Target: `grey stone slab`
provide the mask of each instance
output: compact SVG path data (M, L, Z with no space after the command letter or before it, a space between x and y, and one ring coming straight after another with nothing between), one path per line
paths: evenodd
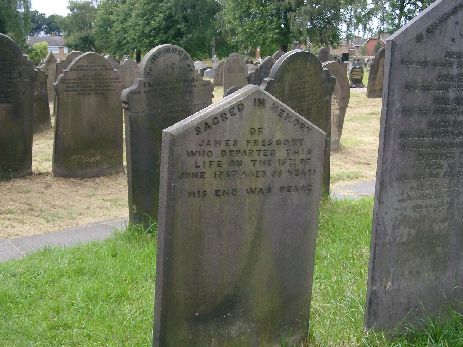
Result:
M420 324L431 319L445 319L449 309L463 312L463 232L462 196L463 121L461 85L463 73L463 45L461 26L463 22L463 0L438 0L412 21L388 39L386 49L384 95L381 123L378 169L366 310L366 327L389 332L397 328L401 331L408 324Z
M350 98L350 86L348 76L347 78L346 64L331 61L323 64L323 68L328 70L332 77L336 78L336 83L332 97L331 112L331 151L336 151L340 149L340 142L342 134L345 117Z
M364 71L363 67L358 66L354 66L350 69L349 78L351 83L351 87L354 88L364 88L363 80L364 76Z
M33 117L34 91L35 75L34 65L27 58L13 40L6 35L0 34L0 180L14 178L23 177L31 173L32 159Z
M273 66L275 62L273 58L274 57L266 57L259 65L255 71L248 74L247 80L249 84L253 84L259 86L263 83L264 79L268 77Z
M55 82L61 74L62 74L64 70L68 68L71 63L79 56L84 53L77 51L72 51L65 56L67 57L63 60L56 62L56 70L55 74L56 78Z
M277 51L272 55L272 59L273 58L275 62L283 56L286 52L285 52L281 50Z
M370 66L369 76L367 88L367 98L382 98L384 78L385 51L385 48L381 48L371 63Z
M331 197L337 199L342 200L346 199L355 200L370 196L374 196L375 192L375 180L371 181L365 181L346 184L338 184L334 186L331 193Z
M318 213L320 199L325 138L324 133L288 107L257 86L249 85L218 103L164 130L161 181L155 312L154 346L210 346L212 340L214 346L280 346L281 342L295 347L307 336L310 307Z
M322 64L331 60L330 52L330 48L328 47L324 47L320 49L317 57L320 62Z
M48 76L44 71L40 70L35 70L34 87L34 101L33 112L34 122L33 126L34 133L37 133L47 129L51 128L51 119L49 103L48 92Z
M119 102L121 90L121 83L118 71L114 70L108 61L103 57L95 53L85 53L76 58L60 76L55 84L57 105L53 158L53 172L56 177L67 177L84 178L111 175L123 170L123 128L122 109Z
M323 193L328 195L330 184L330 153L331 131L331 99L335 84L335 79L331 77L329 71L323 69L316 56L310 53L299 50L295 50L284 54L273 66L270 73L269 78L265 79L262 87L271 94L297 112L310 122L314 124L326 133L325 155L323 173Z
M119 61L111 55L107 54L109 55L105 55L104 58L111 64L112 68L119 71L120 65Z
M135 60L128 59L122 61L119 67L119 69L121 80L122 86L124 89L130 87L138 76L138 65Z
M48 94L49 104L52 104L54 102L55 94L54 86L53 84L56 80L56 64L57 60L54 54L50 52L47 56L44 62L40 68L43 71L47 74L47 88Z
M130 88L124 90L122 94L122 101L125 112L127 158L130 222L149 225L158 217L159 175L161 148L161 131L211 104L213 96L213 85L195 72L193 61L186 51L176 45L162 45L152 49L144 58L141 64L139 77Z
M235 86L242 87L248 84L247 80L248 70L247 66L244 59L237 53L232 53L227 59L224 64L223 77L223 83L224 91L226 91L230 88Z
M215 72L213 84L215 86L223 86L223 77L224 61L220 61L215 69L216 70Z

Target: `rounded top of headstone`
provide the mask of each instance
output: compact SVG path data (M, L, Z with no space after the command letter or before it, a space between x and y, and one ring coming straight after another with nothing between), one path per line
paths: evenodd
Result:
M329 59L330 53L330 49L328 47L324 47L320 49L318 54L318 58L321 63L327 62Z
M285 52L281 50L277 51L272 55L272 58L275 60L273 61L277 61L280 58L285 54Z
M336 78L335 94L336 94L340 107L347 107L349 102L350 96L350 87L349 80L347 74L346 64L340 63L336 61L329 61L322 64L323 68L328 70L332 77Z
M143 78L148 78L152 76L153 70L153 66L156 65L160 58L168 59L172 59L179 60L185 64L192 71L194 71L194 63L191 58L189 54L182 48L178 46L170 44L166 44L157 46L149 51L144 57L140 65L140 73Z
M45 65L48 64L52 64L57 62L57 57L56 59L55 55L51 52L50 51L45 59L43 64Z
M113 71L113 67L111 66L110 62L100 55L96 53L92 52L89 52L82 54L75 58L65 71L81 71L80 66L86 66L90 63L95 66L95 69L102 70Z
M68 53L65 59L65 61L67 61L68 62L73 60L82 54L84 54L80 51L73 51L69 53Z
M227 60L240 60L242 59L240 54L238 53L231 53L228 58ZM244 59L243 60L244 62Z
M124 60L119 64L122 66L137 66L137 64L135 60L130 59L126 59Z
M386 50L384 47L380 49L377 53L373 59L372 64L374 64L374 63L379 61L381 59L385 57Z
M23 54L23 53L20 48L13 39L12 40L9 36L2 34L0 34L0 47L7 46L16 54L22 56Z

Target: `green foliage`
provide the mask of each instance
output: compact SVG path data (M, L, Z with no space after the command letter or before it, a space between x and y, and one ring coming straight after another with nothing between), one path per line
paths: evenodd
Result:
M108 52L116 56L133 55L136 50L147 52L157 45L169 43L178 45L185 49L195 58L205 57L210 55L215 29L215 17L220 8L216 0L129 0L125 1L115 0L102 0L98 8L95 20L94 36L98 50Z
M384 14L385 24L385 31L392 33L399 29L409 21L414 18L417 14L423 10L436 0L389 0L387 10Z
M43 61L46 57L48 53L48 43L44 41L36 43L35 44L27 49L27 54L29 58L35 65L39 65L41 61Z
M58 15L51 15L47 17L44 13L41 13L37 11L31 11L31 29L29 34L32 36L43 34L50 35L62 35L61 25L63 21L63 17Z
M27 35L29 31L31 19L30 18L30 0L0 0L0 33L7 34L21 47L25 47Z
M68 7L70 14L64 18L62 25L64 32L65 41L67 46L75 50L79 50L84 52L89 51L95 51L95 40L93 32L93 27L97 10L91 1L77 1L71 0Z

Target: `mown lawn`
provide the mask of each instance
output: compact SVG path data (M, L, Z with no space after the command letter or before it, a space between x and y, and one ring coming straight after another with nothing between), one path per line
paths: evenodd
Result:
M47 249L20 260L0 264L0 346L150 346L152 333L155 265L155 236L136 229L129 229L104 242L98 242L69 249ZM318 236L311 319L306 346L463 346L463 320L457 314L445 325L438 325L430 321L422 333L411 330L408 335L394 340L388 340L382 335L363 332L363 315L365 299L371 225L372 197L358 201L323 201L320 215L320 228Z

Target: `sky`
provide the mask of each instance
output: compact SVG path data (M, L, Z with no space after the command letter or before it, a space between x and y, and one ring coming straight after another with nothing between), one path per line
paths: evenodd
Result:
M31 8L32 10L36 10L42 13L45 13L47 16L53 14L58 14L64 16L68 13L67 12L68 0L32 0L31 3Z

